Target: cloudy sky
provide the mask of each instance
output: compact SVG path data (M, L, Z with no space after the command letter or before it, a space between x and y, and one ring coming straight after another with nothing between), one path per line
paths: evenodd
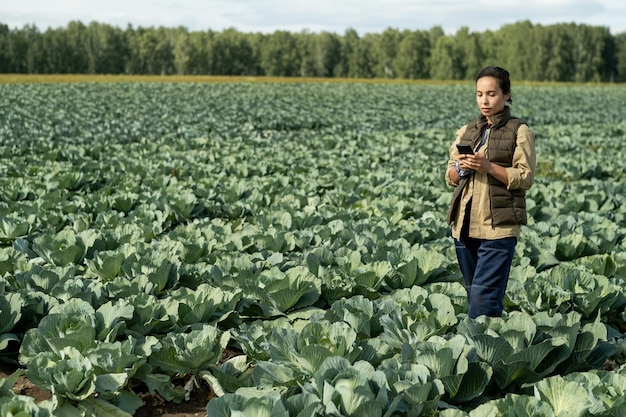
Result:
M578 23L608 27L613 34L626 32L626 2L622 0L314 0L67 0L0 0L0 22L15 28L34 23L40 30L66 26L72 19L86 23L95 21L125 28L129 24L136 26L183 26L191 30L221 30L231 27L243 32L261 32L268 33L278 30L297 32L304 30L314 32L327 31L343 34L347 28L353 28L360 34L380 32L390 27L399 29L426 30L438 25L447 33L455 33L460 27L467 26L472 31L496 30L505 24L529 19L533 24Z

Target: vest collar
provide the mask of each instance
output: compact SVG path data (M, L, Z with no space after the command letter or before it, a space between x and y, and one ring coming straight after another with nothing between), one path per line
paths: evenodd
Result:
M503 111L497 114L492 116L493 123L489 128L498 128L504 126L511 117L510 107L505 106ZM487 117L482 115L477 119L477 124L481 129L488 124Z

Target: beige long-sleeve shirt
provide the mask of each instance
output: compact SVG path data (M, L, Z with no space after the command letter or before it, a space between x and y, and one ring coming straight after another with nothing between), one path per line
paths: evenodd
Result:
M466 187L462 195L457 217L454 221L452 228L452 236L459 240L466 211L467 203L471 204L470 213L471 220L469 224L469 237L489 240L510 237L520 238L520 225L492 226L488 178L486 173L475 172ZM534 134L527 125L520 125L517 134L517 145L513 156L512 167L506 168L508 179L507 189L511 190L518 189L528 190L533 184L536 165L535 138ZM447 183L454 187L458 186L450 178L450 169L454 170L456 161L460 158L456 145L460 140L466 130L467 125L459 129L456 133L456 139L450 148L450 157L445 177ZM484 153L488 159L489 145L488 138L486 142L478 151Z

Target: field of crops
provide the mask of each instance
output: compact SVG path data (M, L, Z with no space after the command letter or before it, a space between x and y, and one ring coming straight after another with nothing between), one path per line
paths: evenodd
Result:
M209 417L420 416L462 417L565 416L623 417L626 413L626 151L625 86L521 86L513 88L513 114L525 118L537 135L538 169L535 186L528 192L529 225L523 228L511 274L503 318L468 320L465 295L445 217L452 190L443 182L447 153L456 129L476 115L471 82L456 85L329 83L100 83L0 85L0 359L16 364L18 371L0 381L0 415L125 417L141 409L145 392L170 404L183 404L200 389L211 390L206 409ZM20 376L51 395L41 402L13 390Z

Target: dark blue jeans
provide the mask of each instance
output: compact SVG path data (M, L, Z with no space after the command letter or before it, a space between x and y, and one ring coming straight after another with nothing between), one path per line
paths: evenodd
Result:
M502 316L503 306L503 299L507 285L517 239L514 237L492 240L477 239L465 237L461 241L455 239L455 247L460 268L464 279L468 297L469 309L468 315L471 319L483 315L497 317Z

